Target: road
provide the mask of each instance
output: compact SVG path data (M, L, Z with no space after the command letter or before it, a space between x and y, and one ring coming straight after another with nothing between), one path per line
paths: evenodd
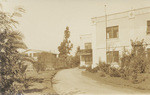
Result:
M82 75L81 72L82 74L82 69L74 68L72 69L66 69L61 71L57 73L54 79L57 83L53 86L56 92L61 95L107 95L105 94L110 95L110 94L121 95L127 95L138 94L136 93L140 94L141 93L132 90L128 88L124 88L114 87L113 86L101 83L96 82L98 81L92 80L92 79Z

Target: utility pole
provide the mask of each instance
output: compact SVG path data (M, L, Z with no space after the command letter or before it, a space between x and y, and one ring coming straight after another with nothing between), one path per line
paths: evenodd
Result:
M105 30L106 34L106 65L108 63L107 60L107 15L106 8L106 4L105 7L105 24L106 32Z

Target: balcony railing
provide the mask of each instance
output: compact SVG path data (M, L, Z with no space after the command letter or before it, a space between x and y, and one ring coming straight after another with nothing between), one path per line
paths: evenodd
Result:
M78 53L78 55L92 55L92 49L81 49Z

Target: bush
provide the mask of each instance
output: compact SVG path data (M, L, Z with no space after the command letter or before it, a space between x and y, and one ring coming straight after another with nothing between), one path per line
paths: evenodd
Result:
M121 73L120 72L117 68L111 67L109 70L109 75L112 77L121 77Z
M70 63L71 67L78 67L80 64L80 57L77 55L76 55L71 58L71 62Z
M110 66L110 64L106 64L105 62L100 62L98 66L92 69L91 66L86 68L86 71L88 71L92 73L95 73L100 72L100 76L105 76L105 74L107 74L111 76L112 77L120 77L121 76L120 71L116 68Z
M140 77L137 75L144 73L149 72L149 62L150 62L146 56L147 56L145 49L146 51L146 45L144 45L144 40L141 41L134 41L136 42L131 41L132 48L131 52L126 52L128 51L124 50L123 55L121 59L121 77L127 79L132 79L130 80L134 83L138 83L141 82L141 80L140 82L138 78Z
M92 69L92 67L90 66L88 67L86 67L86 71L88 71L92 73L97 73L99 71L99 67L96 67Z
M98 67L100 71L105 72L107 74L109 74L110 64L106 64L105 62L99 62L99 63Z
M150 72L149 68L150 70L150 60L148 59L145 49L146 51L146 45L144 44L144 40L140 41L134 41L136 42L131 41L131 43L132 47L131 52L130 52L126 50L125 49L121 58L120 68L115 68L110 66L112 65L108 64L107 64L103 62L99 62L99 64L96 68L92 69L91 67L86 68L86 70L90 72L95 73L99 71L100 72L104 72L102 73L107 74L111 76L112 77L121 77L125 79L130 80L134 83L139 83L145 80L147 78L143 77L143 78L140 76L138 76L145 73L149 73Z
M79 66L79 69L86 69L88 67L83 66Z
M64 56L58 57L56 63L53 65L55 69L64 69L69 68L78 67L80 63L80 59L79 56L75 55L76 56Z
M92 71L92 67L90 66L88 67L86 67L86 71L92 72L90 71Z

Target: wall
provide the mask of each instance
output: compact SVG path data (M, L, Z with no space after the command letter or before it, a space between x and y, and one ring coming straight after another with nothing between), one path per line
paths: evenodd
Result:
M85 49L85 43L92 43L92 34L84 34L86 35L81 35L80 38L80 49Z
M81 35L80 38L80 47L81 51L83 49L85 49L85 43L92 43L92 47L93 46L92 39L92 34L84 34L86 35ZM86 66L85 61L82 60L82 56L80 56L80 66L83 67L81 66Z
M110 48L108 49L107 50L115 50L119 51L119 52L121 56L122 50L123 52L124 47L128 49L132 48L131 47L131 43L130 40L138 40L145 39L145 43L146 41L149 45L150 43L150 35L148 35L146 34L147 24L147 20L150 20L150 8L142 8L144 9L139 9L123 12L122 13L118 13L110 15L107 16L107 27L114 26L119 26L119 38L107 39L107 48ZM97 66L97 65L99 62L99 60L106 62L106 19L105 16L103 16L101 17L94 18L91 20L94 20L95 24L95 28L96 32L92 32L96 35L94 37L93 43L95 43L93 47L93 67Z

